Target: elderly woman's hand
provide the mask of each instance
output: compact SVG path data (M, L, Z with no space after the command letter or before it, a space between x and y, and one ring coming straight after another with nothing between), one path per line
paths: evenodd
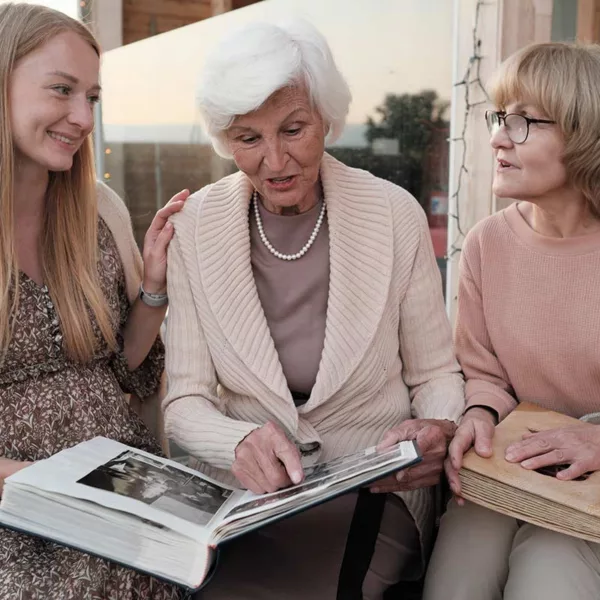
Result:
M166 205L157 212L145 236L143 250L144 272L143 287L145 292L152 294L161 294L166 293L167 249L174 233L174 228L168 220L170 216L180 211L190 194L189 190L185 189L173 196Z
M415 440L422 454L423 460L415 466L401 471L373 483L369 487L373 493L383 493L412 490L436 485L439 481L448 444L454 433L456 428L455 424L445 420L423 419L415 419L406 421L387 432L377 448L381 450L388 448L401 441L408 440Z
M273 422L269 422L248 435L237 445L235 453L236 458L232 466L232 472L242 485L253 492L259 494L273 492L290 485L300 483L304 476L300 455L298 449L287 437L282 429Z
M464 500L460 497L461 487L458 472L462 465L463 456L471 447L475 447L475 452L480 456L487 458L492 455L492 443L496 422L495 416L488 410L478 407L473 407L466 412L462 419L453 439L449 445L448 456L444 465L449 485L459 505L464 505Z
M525 434L522 441L511 444L506 450L505 459L510 462L520 462L523 468L533 470L552 465L571 465L556 474L557 479L564 480L572 480L588 472L600 470L600 426L582 422L569 427Z

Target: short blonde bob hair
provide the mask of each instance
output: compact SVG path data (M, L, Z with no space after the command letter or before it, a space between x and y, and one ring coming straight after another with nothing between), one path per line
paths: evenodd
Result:
M225 133L236 117L257 110L272 94L285 87L299 84L305 86L312 101L327 127L328 141L332 142L339 138L344 128L351 98L347 83L337 67L328 44L323 35L310 23L302 19L296 19L279 25L263 22L250 23L235 31L222 40L207 58L200 78L197 102L206 130L217 153L225 158L232 158L225 140Z
M568 43L543 43L531 45L513 54L501 65L492 82L491 90L492 100L501 110L513 102L522 102L537 107L549 119L556 121L565 139L565 150L563 160L570 183L584 194L594 215L600 218L600 46Z

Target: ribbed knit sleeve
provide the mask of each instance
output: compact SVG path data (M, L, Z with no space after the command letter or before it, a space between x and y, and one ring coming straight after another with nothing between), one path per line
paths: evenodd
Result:
M127 297L131 305L136 301L143 274L143 261L134 237L130 214L122 199L111 188L98 180L96 189L99 214L111 231L120 256L124 271Z
M460 369L453 352L451 328L445 310L439 269L436 263L425 214L414 202L415 222L414 230L419 237L418 246L405 296L401 302L399 336L404 380L409 389L412 405L412 413L417 418L431 418L457 421L464 409L464 387Z
M168 292L170 303L166 332L166 364L168 383L168 392L162 406L165 411L165 428L168 437L174 440L184 449L201 460L221 469L230 469L235 459L235 449L239 442L260 425L230 418L225 415L225 406L217 392L218 381L201 323L196 312L188 276L179 247L180 240L175 237L170 244L168 254Z
M506 372L498 358L489 335L483 308L482 295L481 263L479 237L480 228L476 228L468 235L463 247L460 263L459 276L458 306L455 333L455 343L457 355L466 379L466 392L467 407L478 406L489 406L498 413L500 420L507 416L517 404Z

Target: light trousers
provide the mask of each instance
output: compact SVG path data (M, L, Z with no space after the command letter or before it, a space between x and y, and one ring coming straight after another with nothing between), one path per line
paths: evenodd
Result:
M426 576L423 600L600 600L600 545L527 524L470 503L461 508L452 500L441 521L439 533Z

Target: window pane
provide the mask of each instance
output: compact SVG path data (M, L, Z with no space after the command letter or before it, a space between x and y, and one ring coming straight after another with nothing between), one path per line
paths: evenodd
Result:
M328 151L348 165L363 168L403 186L416 196L429 215L436 252L443 266L445 256L448 168L449 101L451 90L452 30L452 3L447 0L375 0L355 2L339 0L268 0L106 53L103 63L103 131L105 147L101 169L108 183L123 196L130 209L139 243L156 210L178 191L187 187L193 191L234 171L235 165L214 155L201 129L194 103L196 83L205 52L227 31L253 19L274 21L297 14L315 24L327 38L341 70L349 82L353 98L345 134Z

